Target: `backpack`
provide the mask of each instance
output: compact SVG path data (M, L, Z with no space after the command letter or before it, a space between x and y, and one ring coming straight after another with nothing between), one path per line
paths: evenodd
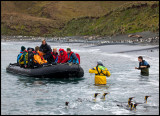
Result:
M24 59L23 61L24 57L24 52L20 57L18 62L19 62L20 65L24 64ZM26 65L28 62L28 53L26 53L25 57L26 61Z
M78 59L80 65L80 55L77 53L75 53Z
M22 54L21 52L20 54L18 54L17 58L17 62L19 65L19 60Z
M107 71L106 67L102 66L98 66L101 70L101 72L99 73L101 73L106 76L107 76L108 72L107 74L108 70ZM98 70L98 69L97 68L97 70Z

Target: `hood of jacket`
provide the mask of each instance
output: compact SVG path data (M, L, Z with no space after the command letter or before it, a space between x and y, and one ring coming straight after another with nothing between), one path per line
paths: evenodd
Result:
M67 53L63 48L62 50L60 47L59 52L63 51L63 55L61 55L61 52L60 55L61 56L67 55Z

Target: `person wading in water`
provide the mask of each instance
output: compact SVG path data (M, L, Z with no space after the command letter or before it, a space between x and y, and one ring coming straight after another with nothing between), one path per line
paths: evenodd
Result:
M95 73L95 85L103 85L107 84L107 81L106 76L109 77L111 75L107 68L104 66L101 60L100 60L98 61L97 62L97 66L91 69L89 69L89 73Z
M141 75L144 76L149 76L149 70L150 66L145 60L144 61L142 56L139 56L138 59L139 63L139 67L135 67L135 69L141 70Z

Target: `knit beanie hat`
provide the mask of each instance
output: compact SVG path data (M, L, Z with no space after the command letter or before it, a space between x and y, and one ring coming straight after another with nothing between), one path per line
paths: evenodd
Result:
M23 46L21 46L21 50L24 51L26 48Z
M71 48L67 48L67 51L71 51Z

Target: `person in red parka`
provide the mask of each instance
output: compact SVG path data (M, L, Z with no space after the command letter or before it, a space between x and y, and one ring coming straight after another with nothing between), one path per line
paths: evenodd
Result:
M58 58L58 62L56 63L67 63L68 61L68 57L67 52L63 49L60 48L59 51L60 52Z

